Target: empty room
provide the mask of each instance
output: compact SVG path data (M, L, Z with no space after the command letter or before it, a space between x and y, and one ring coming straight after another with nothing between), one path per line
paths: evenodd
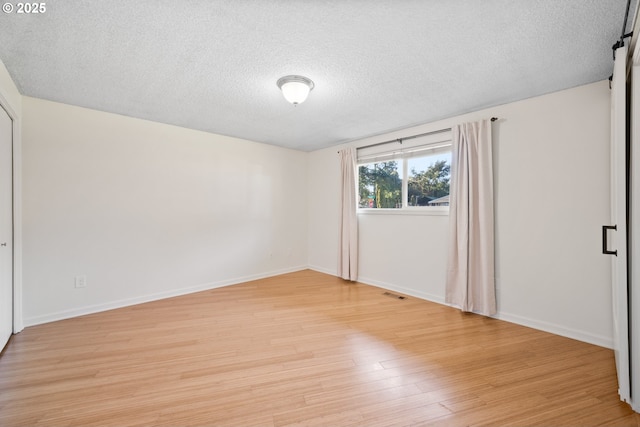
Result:
M640 426L640 288L635 266L640 265L640 160L640 49L636 0L335 1L221 0L110 2L63 0L29 3L3 1L0 28L0 426Z

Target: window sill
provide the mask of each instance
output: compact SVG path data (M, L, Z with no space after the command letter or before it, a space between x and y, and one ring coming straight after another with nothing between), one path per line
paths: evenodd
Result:
M361 208L357 210L357 215L406 215L429 216L449 216L449 207L434 207L425 209L421 208L388 209L380 208L373 209Z

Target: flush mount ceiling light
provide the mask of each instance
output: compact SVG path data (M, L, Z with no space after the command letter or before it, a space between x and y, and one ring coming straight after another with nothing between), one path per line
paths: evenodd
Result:
M285 99L294 105L297 105L305 101L309 93L314 87L314 83L307 77L295 75L288 75L277 80L277 85L281 90Z

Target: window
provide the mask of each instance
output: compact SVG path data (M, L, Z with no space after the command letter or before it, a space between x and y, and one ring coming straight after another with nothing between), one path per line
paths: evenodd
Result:
M451 149L450 138L443 142L441 135L439 141L419 145L415 142L410 146L404 146L401 150L381 152L379 146L377 152L360 152L368 149L358 150L358 173L359 209L370 209L426 210L449 205L450 172L451 162Z
M451 150L444 153L440 153L405 160L408 164L408 174L407 179L408 185L407 198L408 206L448 206L449 201Z
M359 194L360 198L359 203L360 208L402 208L402 191L403 173L402 162L393 161L380 162L365 164L359 166Z

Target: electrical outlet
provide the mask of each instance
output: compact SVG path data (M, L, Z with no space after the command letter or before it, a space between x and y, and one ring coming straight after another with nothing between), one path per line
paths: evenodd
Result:
M80 276L76 276L75 279L75 288L85 288L87 285L87 279L86 275L82 275Z

